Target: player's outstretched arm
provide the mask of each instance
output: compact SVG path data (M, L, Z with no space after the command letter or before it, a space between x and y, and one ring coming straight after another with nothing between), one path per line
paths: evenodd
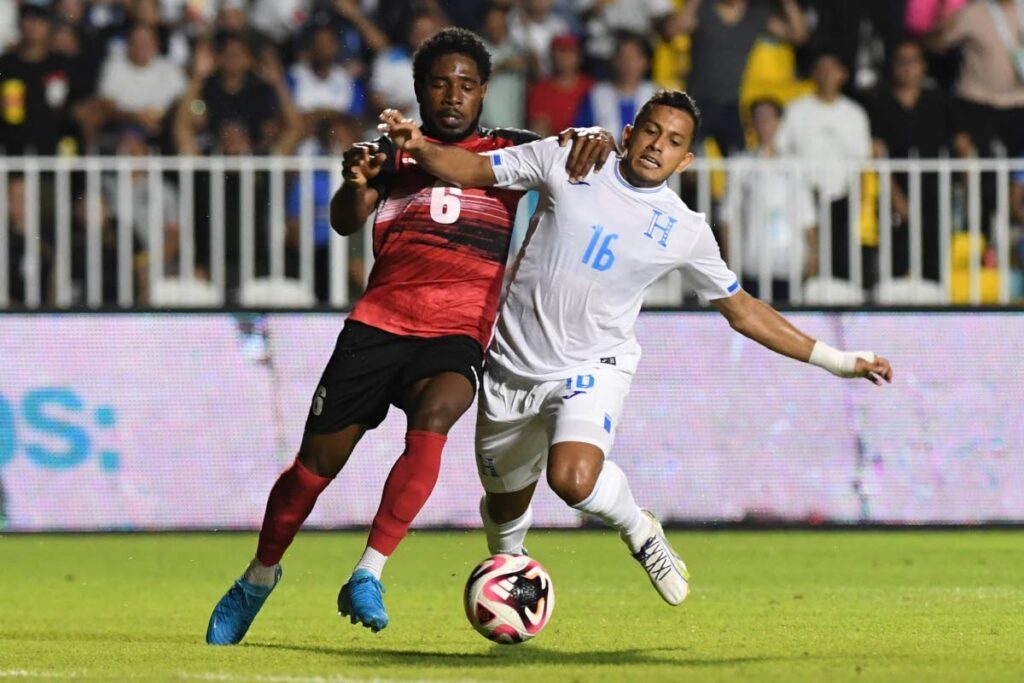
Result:
M343 236L354 234L361 228L376 206L379 196L379 192L367 184L378 175L386 158L375 143L363 142L354 145L343 154L343 174L344 182L332 197L329 209L330 223L333 229Z
M418 125L411 119L403 117L402 113L394 109L386 109L381 114L378 129L389 136L397 148L401 149L411 156L428 173L444 181L465 187L489 187L494 185L497 181L488 158L453 145L440 145L429 142L423 136Z
M733 329L776 353L821 367L838 376L848 378L863 377L877 385L892 381L893 373L890 363L884 358L869 352L843 352L811 338L796 327L769 305L741 290L733 296L712 301L713 305L724 315Z

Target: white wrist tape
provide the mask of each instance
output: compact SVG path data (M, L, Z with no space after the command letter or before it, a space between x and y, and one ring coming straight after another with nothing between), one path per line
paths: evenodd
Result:
M852 352L844 352L834 348L818 340L814 346L808 362L824 369L837 376L847 378L854 377L856 361L859 357L870 363L875 360L875 354L871 352L860 351Z

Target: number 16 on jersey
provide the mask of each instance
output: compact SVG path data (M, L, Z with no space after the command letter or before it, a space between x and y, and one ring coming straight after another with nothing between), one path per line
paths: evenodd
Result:
M605 271L611 268L614 263L615 257L611 249L611 243L620 236L615 233L604 234L604 226L595 225L591 227L594 232L581 261L599 271Z

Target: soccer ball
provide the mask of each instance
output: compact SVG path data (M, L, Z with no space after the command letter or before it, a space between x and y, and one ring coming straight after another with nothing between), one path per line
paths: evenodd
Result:
M497 643L514 644L526 641L538 635L549 621L554 605L554 590L549 576L541 564L528 556L501 554L484 559L471 573L464 590L464 604L468 620L480 634Z

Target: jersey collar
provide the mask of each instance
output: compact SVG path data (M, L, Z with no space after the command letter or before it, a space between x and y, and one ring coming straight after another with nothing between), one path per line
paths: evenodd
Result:
M628 182L623 176L621 172L620 167L623 157L616 155L616 162L613 166L616 179L626 188L634 192L645 194L649 194L658 192L667 186L667 180L656 187L644 188L638 187Z

